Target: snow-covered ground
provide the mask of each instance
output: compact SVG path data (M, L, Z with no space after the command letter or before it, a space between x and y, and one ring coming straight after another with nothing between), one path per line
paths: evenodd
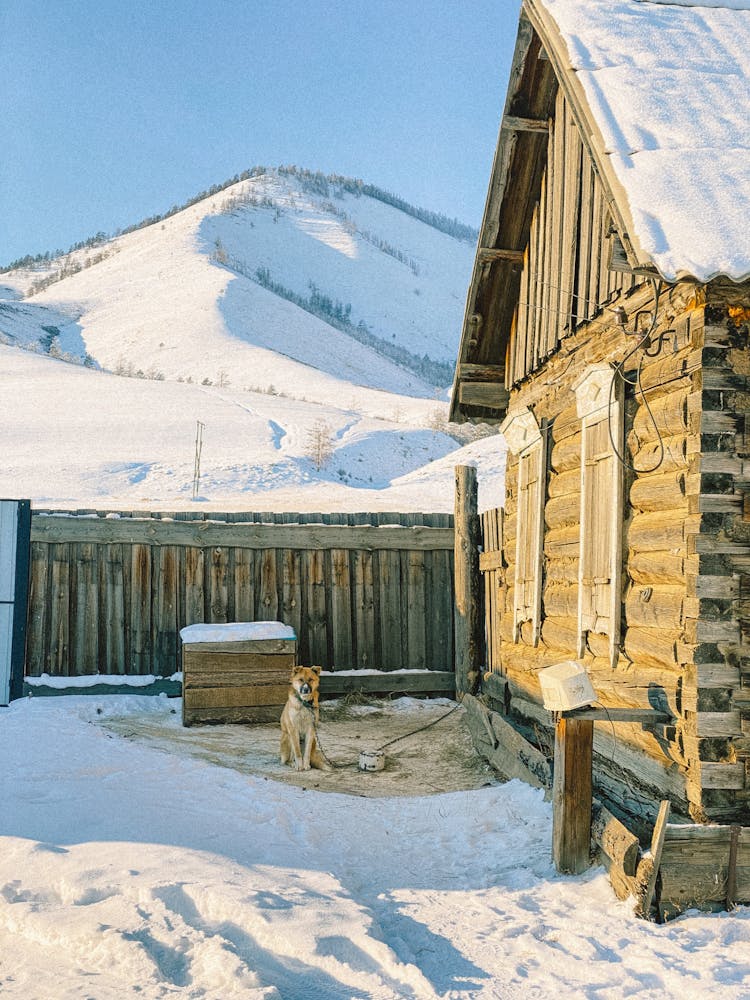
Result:
M296 510L453 510L453 465L470 462L480 465L485 506L496 506L501 500L505 449L497 434L461 449L450 435L428 428L431 411L442 404L349 386L345 395L333 394L328 405L245 391L229 384L226 388L120 377L0 344L0 419L3 461L0 467L0 496L30 498L40 507L129 509ZM197 420L204 423L199 498L192 500ZM330 456L318 470L312 452L317 427L330 442Z
M601 868L575 879L556 876L550 863L551 811L540 792L516 781L472 791L411 798L369 799L297 788L119 738L101 724L114 716L160 717L179 727L179 703L164 698L136 696L34 698L0 711L0 995L11 1000L118 1000L126 996L227 1000L231 997L338 1000L357 998L582 998L598 1000L718 997L739 1000L750 997L750 909L715 915L691 913L664 927L635 920L630 903L616 901Z

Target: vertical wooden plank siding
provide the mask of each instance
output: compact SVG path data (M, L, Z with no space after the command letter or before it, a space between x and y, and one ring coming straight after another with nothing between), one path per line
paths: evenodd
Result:
M562 330L563 335L570 335L575 328L575 318L578 314L578 305L575 292L577 258L576 249L578 241L581 175L584 167L582 155L583 151L580 137L576 125L569 113L564 109L566 152L564 167L564 202L560 226L561 258L559 283L561 287L559 303L560 326L566 325L566 329Z
M307 624L306 631L309 636L309 645L311 661L315 664L322 664L328 661L327 624L328 620L326 586L324 571L324 553L319 550L313 550L304 554L307 564Z
M152 672L151 613L151 575L152 569L151 546L143 544L134 544L131 548L131 595L132 623L130 657L130 672L134 674L148 674Z
M40 664L42 672L49 672L49 638L51 633L50 622L51 611L49 578L50 561L48 557L50 546L34 542L31 547L31 556L29 598L29 612L27 638L27 662Z
M508 389L519 383L542 364L557 348L562 337L569 335L582 319L591 319L618 290L633 288L634 277L608 268L611 220L596 169L586 150L562 92L558 91L554 118L550 122L545 171L542 176L538 202L533 210L521 277L519 303L510 334L506 382Z
M225 623L232 620L229 597L230 571L230 553L228 548L222 547L213 547L205 551L205 591L206 599L205 620L218 623Z
M425 554L420 551L411 551L404 554L407 577L407 589L411 596L409 604L407 625L408 649L406 660L414 669L423 669L427 668L426 645L426 608L425 585Z
M101 613L99 617L99 653L100 669L110 673L126 674L125 625L125 591L123 565L123 545L114 544L106 547L100 547L99 569L100 573L99 588L103 598Z
M204 580L205 566L205 558L204 549L192 546L184 548L181 553L181 591L183 596L181 603L181 627L204 621L206 613L204 596L205 592Z
M549 259L549 244L547 240L548 216L548 201L550 193L550 182L552 178L549 173L543 177L539 206L539 224L537 230L537 244L536 255L537 259L536 292L535 296L537 317L534 340L527 355L529 359L527 370L536 369L541 353L541 346L546 338L550 314L550 284L548 279Z
M159 676L169 676L179 669L178 627L179 621L178 588L178 571L179 559L177 547L172 546L155 547L152 558L153 565L152 584L152 639L153 661L152 672Z
M373 552L363 551L352 551L352 556L354 589L353 598L353 607L356 639L355 648L355 666L360 669L375 667L374 646L374 602L372 588L373 577L372 572Z
M330 553L330 563L331 567L330 578L331 583L330 624L332 635L332 666L336 669L345 669L352 668L355 662L353 643L352 607L349 550L341 549L332 549Z
M577 318L579 323L592 317L595 311L590 300L589 290L593 208L594 196L594 180L593 167L582 149L581 163L580 222L578 236L577 275L576 291L577 295Z
M66 675L71 672L70 653L70 545L66 543L57 543L50 546L50 591L49 595L50 611L50 637L48 667L49 674Z
M520 380L526 371L530 370L531 360L531 346L535 340L537 327L540 322L541 313L538 307L539 299L539 280L541 273L538 268L539 259L538 255L539 231L542 224L540 207L538 204L533 211L529 241L528 266L528 297L526 309L527 313L527 322L525 326L525 340L516 346L516 369L514 375L514 381Z
M402 597L400 553L396 551L381 551L379 555L379 575L378 582L380 593L380 641L382 653L382 665L384 669L397 669L404 661L405 652L402 646L401 607Z
M259 554L260 558L256 560L259 573L259 579L257 589L259 599L256 614L258 620L277 620L279 616L279 602L277 582L277 571L276 550L268 549Z

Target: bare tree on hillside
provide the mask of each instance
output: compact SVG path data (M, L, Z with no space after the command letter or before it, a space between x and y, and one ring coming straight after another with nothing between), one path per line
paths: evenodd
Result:
M319 418L308 431L307 440L306 456L311 459L315 467L319 471L326 466L332 457L334 449L332 429L326 421Z

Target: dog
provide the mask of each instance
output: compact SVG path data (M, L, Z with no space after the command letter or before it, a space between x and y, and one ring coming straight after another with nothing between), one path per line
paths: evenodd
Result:
M295 667L291 675L287 701L284 707L280 721L281 727L280 757L282 764L293 764L298 771L304 771L316 768L323 770L331 769L317 745L316 729L319 717L319 682L321 667Z

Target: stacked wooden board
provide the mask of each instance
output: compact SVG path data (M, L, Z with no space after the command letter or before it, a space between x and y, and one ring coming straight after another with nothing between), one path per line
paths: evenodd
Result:
M256 622L188 626L180 632L183 645L183 724L268 722L279 719L286 699L290 675L296 661L296 637L293 629L280 622Z

